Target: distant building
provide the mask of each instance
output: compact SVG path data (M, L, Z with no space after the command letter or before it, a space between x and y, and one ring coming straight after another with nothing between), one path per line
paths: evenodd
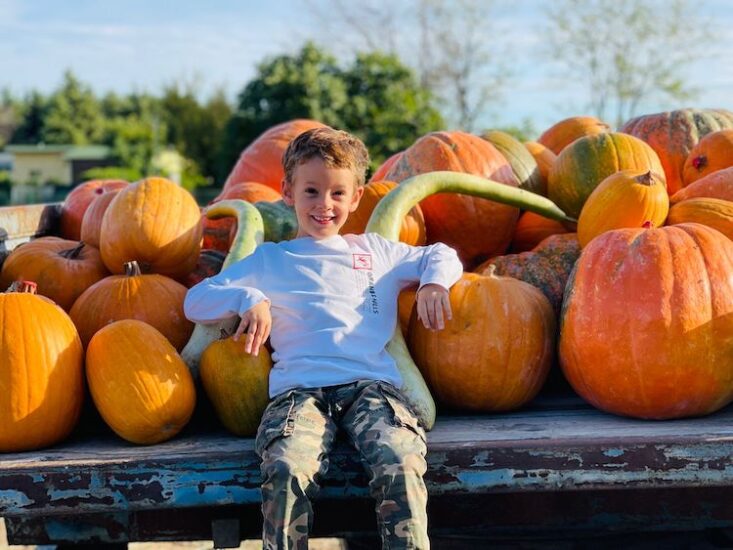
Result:
M13 156L9 153L4 152L0 152L0 171L5 171L10 172L12 168L13 160Z
M39 144L35 145L9 145L4 150L13 156L10 178L14 184L27 185L42 185L49 184L67 186L78 184L83 180L82 174L92 168L113 165L110 148L102 145L87 145L83 146L67 145L54 145Z

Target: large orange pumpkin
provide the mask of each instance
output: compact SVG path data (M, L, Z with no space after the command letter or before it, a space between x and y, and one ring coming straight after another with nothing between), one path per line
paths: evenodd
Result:
M339 232L342 234L360 234L364 232L370 217L379 200L397 186L397 182L383 181L374 181L365 185L363 194L358 207L356 211L350 214L346 222ZM420 207L416 204L403 220L399 240L413 246L420 246L425 244L426 236L424 216Z
M89 389L97 409L108 426L123 439L138 444L153 444L167 440L174 436L186 425L194 410L196 397L193 379L187 367L176 351L159 331L139 320L127 319L109 324L95 334L88 346L86 360L86 370Z
M620 131L637 137L648 143L657 154L664 169L669 195L673 194L683 187L683 166L692 149L704 135L725 128L733 128L733 112L721 109L682 109L673 111L644 115L631 119L621 127Z
M224 190L233 185L241 182L254 181L264 184L279 192L284 174L282 163L282 157L286 148L290 141L302 133L313 128L325 126L318 121L306 119L296 119L273 126L262 134L244 149L224 184Z
M519 213L517 208L468 195L440 193L428 197L420 203L425 218L428 242L443 242L455 248L465 265L471 266L490 256L504 252L510 243ZM399 182L418 174L436 171L453 171L482 176L516 188L518 183L507 160L488 142L476 136L462 132L433 132L422 137L405 151L389 171L386 179Z
M76 240L80 239L81 226L86 210L95 198L108 192L121 189L127 186L129 182L122 180L92 180L80 184L70 191L63 203L60 218L60 228L61 236L67 239Z
M686 186L701 178L719 170L733 166L733 129L724 129L705 135L692 149L683 167L683 185Z
M539 392L551 366L554 346L555 318L549 302L539 290L528 284L512 278L466 273L450 290L452 320L447 321L444 330L434 331L426 329L413 313L409 330L409 347L412 355L439 403L452 408L477 411L502 411L514 409L528 402Z
M50 298L66 311L70 309L76 299L89 287L109 275L97 249L82 242L69 240L48 236L29 241L13 250L3 263L0 275L0 289L5 289L13 282L19 280L30 280L36 282L39 294Z
M10 292L0 294L0 333L3 339L0 348L0 452L17 452L45 447L63 440L75 426L81 410L84 392L83 381L83 349L77 332L71 320L63 310L46 298L26 292Z
M229 431L238 436L251 437L255 435L263 413L269 401L269 375L272 365L270 354L266 347L262 346L256 356L245 352L245 339L234 340L230 337L212 342L201 355L200 374L202 385L221 422Z
M185 286L175 280L159 274L142 274L136 262L128 262L125 267L126 271L125 275L112 275L101 280L84 291L74 303L70 315L78 329L82 342L86 346L96 332L106 325L118 320L127 319L136 319L146 322L161 332L177 350L182 350L192 333L194 324L185 317L183 310L183 303L187 290Z
M404 152L400 151L392 155L383 162L375 171L369 180L370 182L381 181L385 180L386 175L395 163L399 160L403 153Z
M715 172L705 176L674 193L670 198L670 203L673 204L692 198L703 197L718 198L719 199L733 201L733 167L729 167Z
M628 227L639 228L649 221L654 227L663 226L669 210L669 199L662 176L648 171L632 170L623 170L607 177L594 189L583 206L577 225L577 233L580 246L584 247L595 237L608 230Z
M80 233L82 241L98 249L100 248L100 236L102 223L104 214L119 190L113 190L97 196L89 206L83 216Z
M132 184L120 191L108 207L103 219L100 235L102 260L112 273L123 273L125 263L136 260L144 270L182 279L195 267L200 248L202 232L200 209L192 195L187 191L169 180L158 177L151 177Z
M667 220L667 225L673 225L692 222L702 224L714 228L733 240L733 202L731 201L714 198L704 197L700 197L681 201L675 204L670 208Z
M560 362L566 377L576 391L591 404L608 412L642 418L664 419L708 414L729 403L733 395L733 243L719 232L699 224L683 224L652 229L620 229L607 232L593 240L582 252L565 296L559 346Z
M609 125L596 117L590 116L576 116L564 119L556 123L542 133L537 142L545 146L552 151L555 155L559 155L565 147L577 139L582 137L595 135L607 132L611 130Z
M548 183L548 197L570 216L577 218L586 200L591 193L605 178L618 171L628 169L635 169L662 174L663 168L654 150L643 141L628 134L612 132L607 132L580 138L564 149L553 164Z
M531 250L546 238L552 235L568 233L568 229L560 222L555 220L550 219L530 211L525 211L521 215L516 226L510 249L511 253L518 253Z

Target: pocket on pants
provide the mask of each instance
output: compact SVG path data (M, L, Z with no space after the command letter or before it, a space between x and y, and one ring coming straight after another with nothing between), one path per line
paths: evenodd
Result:
M400 391L390 384L380 382L378 385L385 400L391 409L395 427L404 427L416 433L422 440L425 444L427 441L425 431L420 425L416 415L407 403L405 398Z
M295 404L295 395L293 391L289 391L276 397L267 407L264 413L258 429L255 441L255 450L258 456L262 457L262 452L273 443L276 439L289 436L292 432L294 423L294 417L293 413Z

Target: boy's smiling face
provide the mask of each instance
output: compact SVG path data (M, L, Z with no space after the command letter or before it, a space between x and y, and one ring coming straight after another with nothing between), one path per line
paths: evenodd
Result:
M363 187L357 187L356 179L352 171L346 168L328 167L320 157L314 157L298 165L293 172L292 182L283 182L283 199L285 203L295 208L298 225L297 237L309 236L318 240L337 235L351 212L355 212L364 191Z

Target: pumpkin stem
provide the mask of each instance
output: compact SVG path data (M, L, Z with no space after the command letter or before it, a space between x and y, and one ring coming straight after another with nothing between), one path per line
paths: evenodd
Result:
M698 155L700 156L697 156L692 159L692 163L693 167L697 170L701 170L705 167L707 166L707 157L703 155Z
M11 283L7 290L7 292L27 293L32 294L37 294L37 285L34 281L18 280Z
M142 273L139 263L136 261L132 261L124 263L124 267L125 275L132 277L133 276L140 276Z
M75 247L68 249L60 251L59 255L67 259L71 259L72 260L77 259L86 245L83 241L79 241L79 243Z
M640 184L648 186L652 186L654 183L654 179L650 170L645 173L635 177L635 181Z
M494 264L490 264L484 272L483 275L485 276L492 277L496 277L496 265Z
M654 227L654 223L652 222L654 221L648 220L642 224L642 228L647 229L653 229Z

